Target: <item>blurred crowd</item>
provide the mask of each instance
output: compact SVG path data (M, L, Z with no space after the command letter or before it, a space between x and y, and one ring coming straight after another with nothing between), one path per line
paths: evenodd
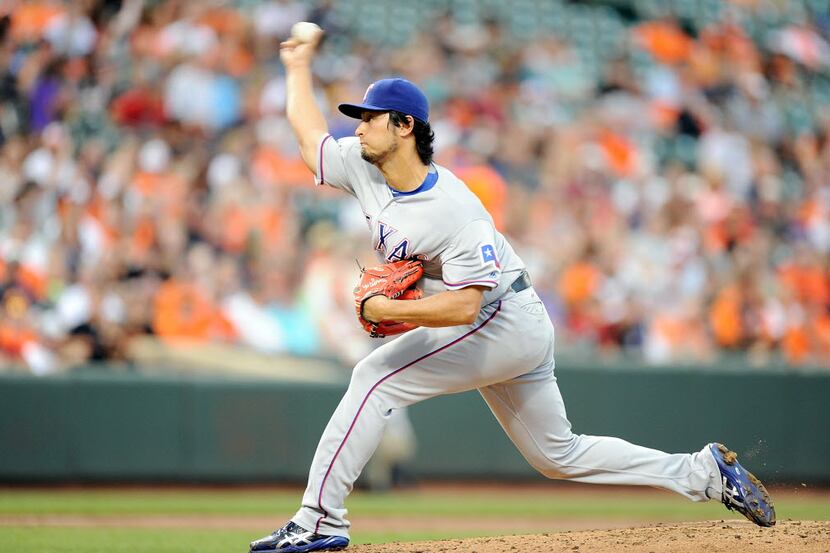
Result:
M374 346L355 322L350 294L360 265L374 262L363 218L353 199L312 184L284 116L285 85L277 47L297 20L317 21L328 33L315 64L318 98L335 136L349 136L356 125L335 110L337 102L359 100L370 81L394 74L418 82L429 95L438 162L454 170L484 202L526 263L557 327L557 347L607 355L632 354L652 363L702 363L738 351L754 363L830 365L830 13L827 2L770 0L692 1L487 1L253 1L34 0L4 2L0 18L0 366L45 374L94 361L140 361L148 339L174 349L220 343L270 354L332 356L350 364Z

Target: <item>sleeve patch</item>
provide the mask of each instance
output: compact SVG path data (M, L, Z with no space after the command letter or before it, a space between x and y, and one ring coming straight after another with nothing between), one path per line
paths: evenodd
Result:
M481 246L481 250L482 262L486 264L492 263L496 265L496 267L500 267L499 263L497 259L494 247L489 244Z

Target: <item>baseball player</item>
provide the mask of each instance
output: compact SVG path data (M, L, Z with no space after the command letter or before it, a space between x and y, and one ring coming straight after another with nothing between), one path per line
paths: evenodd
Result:
M507 434L530 464L547 477L594 483L651 486L673 491L694 501L719 500L762 527L775 524L774 505L762 484L736 461L735 454L720 444L709 444L694 454L671 454L635 445L617 438L572 434L554 372L554 329L521 260L495 226L479 200L450 170L432 163L432 132L429 125L429 107L425 95L411 82L397 78L379 80L369 86L361 104L340 104L339 111L360 121L353 137L336 140L328 134L326 121L313 99L311 63L318 41L288 40L281 45L281 57L287 72L287 113L306 165L316 174L316 183L340 189L358 199L372 233L372 246L386 262L418 259L423 264L423 298L400 302L377 294L362 304L362 317L369 321L398 321L418 327L373 351L355 366L350 384L325 429L314 456L300 510L284 527L250 544L250 552L292 552L340 550L349 544L349 527L343 502L378 444L385 424L395 410L438 395L477 389Z

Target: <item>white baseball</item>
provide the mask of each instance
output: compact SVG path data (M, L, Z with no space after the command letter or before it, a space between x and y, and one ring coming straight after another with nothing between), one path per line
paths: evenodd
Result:
M315 23L302 21L294 24L291 29L291 33L292 37L304 43L309 43L314 42L318 34L322 33L322 29Z

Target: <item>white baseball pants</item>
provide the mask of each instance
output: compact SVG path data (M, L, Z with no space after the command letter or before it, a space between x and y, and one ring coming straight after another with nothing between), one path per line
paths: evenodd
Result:
M323 433L311 465L308 484L301 507L292 520L303 527L321 534L348 536L349 527L343 502L380 441L386 422L393 411L435 396L478 389L507 434L531 465L547 477L593 483L653 486L673 491L698 502L721 495L718 466L706 447L694 454L670 454L632 444L617 438L573 434L554 374L554 329L544 308L532 287L517 293L510 291L500 300L484 307L473 326L416 329L380 347L356 365L349 387Z

